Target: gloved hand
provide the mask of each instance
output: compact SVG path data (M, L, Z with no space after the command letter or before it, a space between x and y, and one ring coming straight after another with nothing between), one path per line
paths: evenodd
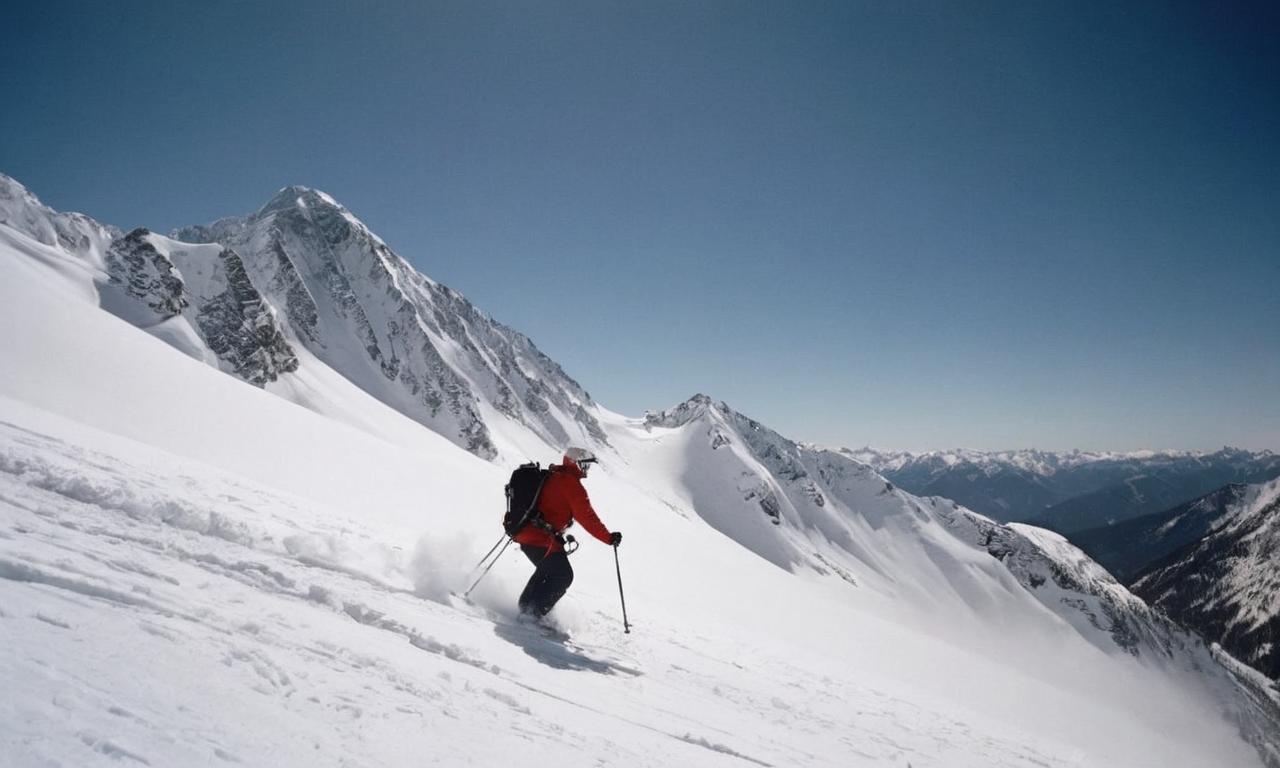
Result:
M619 545L622 539L622 533L614 531L616 532L611 533L610 544L615 547Z

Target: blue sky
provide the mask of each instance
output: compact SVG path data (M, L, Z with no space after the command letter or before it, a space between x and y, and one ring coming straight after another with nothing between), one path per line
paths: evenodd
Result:
M1275 4L819 3L410 3L38 3L12 8L0 30L0 167L58 209L80 210L119 226L160 230L254 210L281 186L300 183L330 191L419 268L531 337L609 408L636 415L704 391L792 437L826 443L913 448L1212 448L1227 444L1280 449L1280 58Z

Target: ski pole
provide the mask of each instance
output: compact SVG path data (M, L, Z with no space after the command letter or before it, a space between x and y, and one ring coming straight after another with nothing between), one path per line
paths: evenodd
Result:
M506 536L504 533L504 536L498 540L495 544L467 574L473 573L483 565L501 544Z
M469 595L497 562L510 544L512 539L508 538L506 542L496 556L463 594L463 598L467 599Z
M615 566L617 574L624 624L625 633L630 633L630 629L626 611L625 598L620 571L620 567L618 555L618 548L616 544L613 547L615 555Z

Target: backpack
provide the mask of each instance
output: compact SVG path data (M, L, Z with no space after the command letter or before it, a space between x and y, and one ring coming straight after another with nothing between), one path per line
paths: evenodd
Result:
M541 468L537 462L530 462L519 466L513 471L507 484L504 489L507 503L503 521L503 528L507 535L512 537L528 524L541 520L541 515L537 508L538 497L550 470Z

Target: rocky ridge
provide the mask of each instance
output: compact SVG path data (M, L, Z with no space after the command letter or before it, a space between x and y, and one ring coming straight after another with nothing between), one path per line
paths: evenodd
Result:
M253 215L175 231L174 238L194 242L218 242L239 252L270 303L278 308L289 336L373 395L486 459L498 455L486 423L486 409L526 425L550 445L564 445L575 440L606 441L589 395L523 335L489 318L457 292L422 275L327 194L302 187L288 187Z

